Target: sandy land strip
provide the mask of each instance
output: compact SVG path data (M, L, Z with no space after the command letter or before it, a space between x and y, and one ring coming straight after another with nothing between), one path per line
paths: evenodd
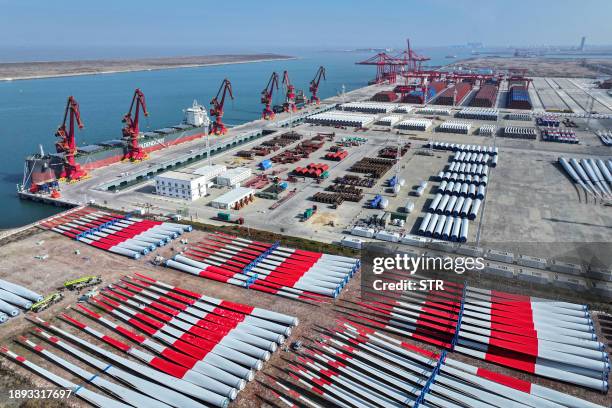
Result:
M612 59L590 59L568 58L569 59L538 57L533 58L515 57L476 57L455 61L446 67L460 65L465 68L491 68L495 70L503 70L513 68L520 68L527 69L527 76L550 77L594 78L609 70L612 72Z
M112 74L116 73L199 67L263 62L296 59L296 57L272 54L256 54L254 55L220 55L197 57L160 58L148 59L122 60L61 61L49 62L0 63L0 81L8 81L91 75Z

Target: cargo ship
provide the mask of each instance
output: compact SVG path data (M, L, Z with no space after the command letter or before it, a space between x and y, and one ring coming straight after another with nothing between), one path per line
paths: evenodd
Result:
M209 122L206 108L194 101L191 107L184 110L184 117L181 123L171 126L139 134L139 144L146 153L155 151L203 137L206 133L206 127ZM26 157L22 184L18 186L18 190L27 189L33 192L49 190L57 186L63 167L63 153L45 153L41 145L40 152ZM119 162L125 157L128 141L124 139L112 139L105 141L78 147L75 157L76 162L85 170L91 170Z

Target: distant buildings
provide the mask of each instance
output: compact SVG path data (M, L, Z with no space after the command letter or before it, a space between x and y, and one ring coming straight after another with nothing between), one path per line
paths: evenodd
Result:
M584 35L581 39L581 42L579 47L579 51L583 51L585 50L585 46L586 38Z

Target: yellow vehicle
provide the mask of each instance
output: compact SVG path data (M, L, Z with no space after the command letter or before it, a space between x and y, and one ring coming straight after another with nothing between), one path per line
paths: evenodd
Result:
M77 290L85 287L92 286L98 284L102 282L101 276L85 276L80 278L64 282L64 288L71 290Z
M62 293L57 292L47 296L42 300L32 305L31 309L29 310L35 313L36 313L44 310L53 304L59 302L63 297Z

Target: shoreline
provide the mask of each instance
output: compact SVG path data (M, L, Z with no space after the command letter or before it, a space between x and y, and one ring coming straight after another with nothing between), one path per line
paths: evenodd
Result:
M295 60L300 58L298 57L277 57L273 58L266 58L243 61L213 62L209 63L176 65L163 67L135 68L117 69L104 71L90 72L77 72L73 73L40 75L17 77L4 77L0 78L0 82L7 82L33 80L43 79L72 77L114 74L123 73L153 71L176 69L193 68L212 66L216 66L240 64L258 63L265 62L276 61Z

